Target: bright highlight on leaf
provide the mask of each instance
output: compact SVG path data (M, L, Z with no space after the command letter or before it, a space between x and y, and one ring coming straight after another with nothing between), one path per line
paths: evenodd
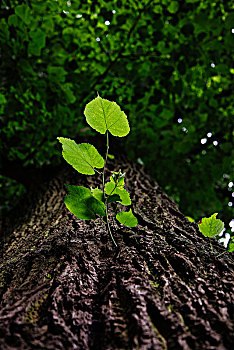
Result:
M68 138L58 137L57 139L62 143L63 147L63 151L62 153L65 160L71 165L79 172L87 175L91 175L95 174L94 168L104 168L104 160L97 150L93 145L86 143L76 144L75 141Z
M216 219L216 217L218 214L219 213L215 213L208 218L203 218L200 224L199 225L199 229L203 234L204 236L209 237L213 237L220 234L224 228L224 224L220 219Z
M93 188L95 189L91 189L92 195L98 200L104 202L103 190L102 192L102 190L98 188Z
M171 1L167 9L171 14L173 14L177 12L179 8L179 3L176 1Z
M123 212L125 211L120 212L116 215L116 219L122 224L128 227L134 227L138 224L138 220L137 219L133 214L131 209L127 212Z
M190 221L188 222L195 222L195 221L192 217L188 216L185 217Z
M229 242L228 249L229 252L233 252L234 250L234 240L233 239Z
M115 158L115 156L110 154L108 154L108 158L111 159L111 160Z
M77 218L85 220L95 219L97 214L102 216L106 215L105 211L105 207L104 203L100 201L93 197L91 190L83 186L79 186L67 185L69 193L65 198L65 204L69 211L74 214Z
M87 123L94 129L102 134L105 134L107 130L114 136L122 137L127 135L129 133L130 129L126 114L122 111L118 105L114 102L109 101L98 96L98 97L93 100L87 104L84 113L86 117Z

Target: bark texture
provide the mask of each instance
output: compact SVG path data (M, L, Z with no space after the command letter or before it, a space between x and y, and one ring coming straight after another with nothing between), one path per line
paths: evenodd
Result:
M171 199L145 174L143 169L127 161L119 160L115 164L112 160L110 170L121 169L126 172L127 188L131 194L133 205L133 211L139 222L138 226L131 229L111 220L112 231L120 248L117 252L106 231L104 223L99 219L92 221L79 220L67 211L63 203L65 194L64 183L95 186L100 182L93 177L82 176L68 169L62 170L49 182L38 188L24 203L20 216L13 220L14 229L2 250L1 277L0 347L5 350L16 349L152 349L209 349L230 350L234 343L233 314L233 256L227 252L223 254L224 248L212 238L213 252L211 252L209 240L200 233L196 224L189 223Z

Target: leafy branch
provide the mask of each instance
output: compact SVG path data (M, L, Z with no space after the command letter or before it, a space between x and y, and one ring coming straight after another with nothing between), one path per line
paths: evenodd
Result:
M113 243L117 248L117 244L112 233L109 220L109 204L115 203L116 207L115 214L116 214L119 203L125 206L131 205L130 195L125 188L125 174L120 171L112 173L109 181L105 182L105 172L108 158L109 148L109 133L118 137L124 137L129 133L130 129L126 114L120 108L115 102L111 102L99 96L86 105L84 113L88 124L99 133L106 134L106 149L105 160L93 145L86 143L77 144L75 141L68 138L60 137L57 138L62 144L63 149L62 154L65 160L76 170L80 173L88 175L94 175L96 171L102 178L102 189L99 188L91 189L81 186L66 185L69 193L65 198L65 204L69 211L74 214L77 218L85 220L95 219L97 215L103 217L109 233ZM131 209L128 211L121 211L117 213L116 218L121 224L129 227L133 227L137 225L137 220ZM101 171L96 169L104 169Z

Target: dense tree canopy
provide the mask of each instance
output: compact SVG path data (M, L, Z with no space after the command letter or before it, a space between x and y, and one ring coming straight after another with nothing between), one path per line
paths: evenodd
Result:
M231 181L231 91L233 36L232 28L234 15L230 13L232 2L196 0L178 1L165 0L123 1L119 0L97 1L32 0L28 1L2 0L0 7L1 74L0 97L0 110L2 175L11 176L5 169L13 162L25 168L30 165L38 167L48 164L55 165L61 160L57 136L73 138L85 133L91 133L83 117L84 105L97 95L116 101L124 110L129 118L132 132L128 138L126 148L130 157L144 163L152 175L159 183L177 202L184 213L196 219L218 211L225 221L227 229L231 215ZM8 206L12 205L21 187L3 176L2 191Z

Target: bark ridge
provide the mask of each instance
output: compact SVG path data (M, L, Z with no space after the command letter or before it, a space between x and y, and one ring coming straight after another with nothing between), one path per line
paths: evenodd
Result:
M127 188L131 194L133 205L133 213L138 217L139 225L134 228L127 228L116 222L111 222L114 234L120 249L116 252L101 220L85 221L76 218L66 210L63 203L65 194L64 183L96 186L98 182L91 177L80 176L69 170L61 170L56 177L29 197L23 217L16 223L9 240L4 244L1 262L1 284L0 341L1 349L136 349L231 349L234 342L233 317L233 256L227 252L223 254L224 248L212 239L214 253L211 252L208 238L203 237L196 224L190 224L171 199L163 193L157 184L149 178L141 167L121 159L118 167L113 160L110 169L116 171L120 168L127 173Z

